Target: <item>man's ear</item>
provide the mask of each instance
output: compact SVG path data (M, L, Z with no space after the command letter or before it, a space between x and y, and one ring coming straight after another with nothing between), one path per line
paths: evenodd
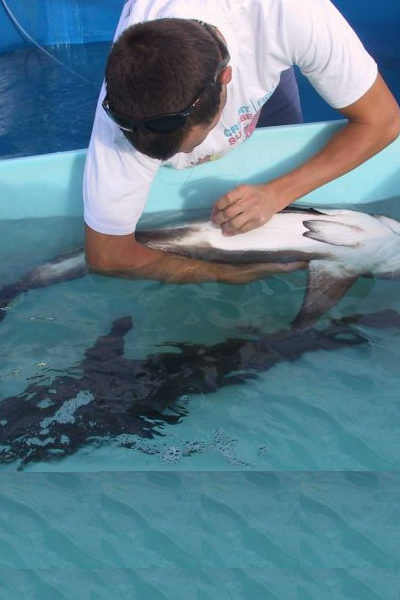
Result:
M219 80L221 84L225 84L225 85L229 84L232 78L232 68L231 66L227 66L223 71L220 76L220 78Z

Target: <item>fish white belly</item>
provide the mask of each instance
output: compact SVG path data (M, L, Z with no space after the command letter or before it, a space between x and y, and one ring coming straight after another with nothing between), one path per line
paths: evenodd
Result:
M245 233L232 236L224 236L220 228L209 223L205 224L198 233L202 238L205 234L208 243L212 246L219 249L229 251L290 251L295 249L301 251L312 251L317 245L321 247L322 243L308 238L303 235L307 230L302 221L309 219L303 214L289 213L278 213L266 224L258 228Z

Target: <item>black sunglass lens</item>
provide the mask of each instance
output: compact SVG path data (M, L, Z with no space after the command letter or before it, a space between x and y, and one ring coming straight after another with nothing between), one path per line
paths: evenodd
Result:
M186 122L186 116L182 115L171 115L156 119L143 121L143 126L154 132L171 132L180 128L184 126Z

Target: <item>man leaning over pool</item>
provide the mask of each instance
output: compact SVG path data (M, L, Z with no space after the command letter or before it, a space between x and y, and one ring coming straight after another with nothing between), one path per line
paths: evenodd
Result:
M218 199L212 209L211 219L227 236L240 234L260 226L297 199L360 165L392 142L400 133L400 114L398 105L378 72L377 65L346 21L329 0L226 0L215 2L208 0L128 0L125 4L107 63L105 81L97 109L85 167L84 188L87 263L94 272L130 278L147 278L176 283L211 281L242 283L264 275L264 265L226 265L191 259L146 248L135 240L135 227L143 211L152 181L161 165L182 169L221 157L247 139L257 125L301 123L301 112L293 70L296 64L325 101L347 119L347 124L336 133L318 153L290 172L259 185L240 185Z

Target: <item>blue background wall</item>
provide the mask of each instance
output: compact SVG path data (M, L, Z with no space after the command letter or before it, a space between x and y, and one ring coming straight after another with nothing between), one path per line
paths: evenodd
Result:
M51 55L58 59L58 63L24 40L8 16L0 0L0 157L12 157L82 148L88 145L95 107L113 34L125 0L5 0L21 26L40 44L47 47ZM332 0L357 32L367 49L376 60L383 76L396 98L400 102L400 0L385 0L381 3L370 0ZM339 119L341 115L322 100L304 77L297 76L305 122Z
M73 44L94 41L103 41L111 39L120 13L125 0L6 0L7 5L23 28L38 42L42 45L49 45L69 43ZM0 52L9 51L26 45L6 14L4 7L0 3Z
M48 45L67 43L79 43L91 41L111 40L124 0L5 0L23 27L41 44ZM362 39L372 50L378 45L390 46L398 39L400 27L400 0L384 0L384 2L374 2L366 0L334 0L335 4L355 28ZM5 13L4 9L0 4L0 53L24 45L20 35L15 30Z

